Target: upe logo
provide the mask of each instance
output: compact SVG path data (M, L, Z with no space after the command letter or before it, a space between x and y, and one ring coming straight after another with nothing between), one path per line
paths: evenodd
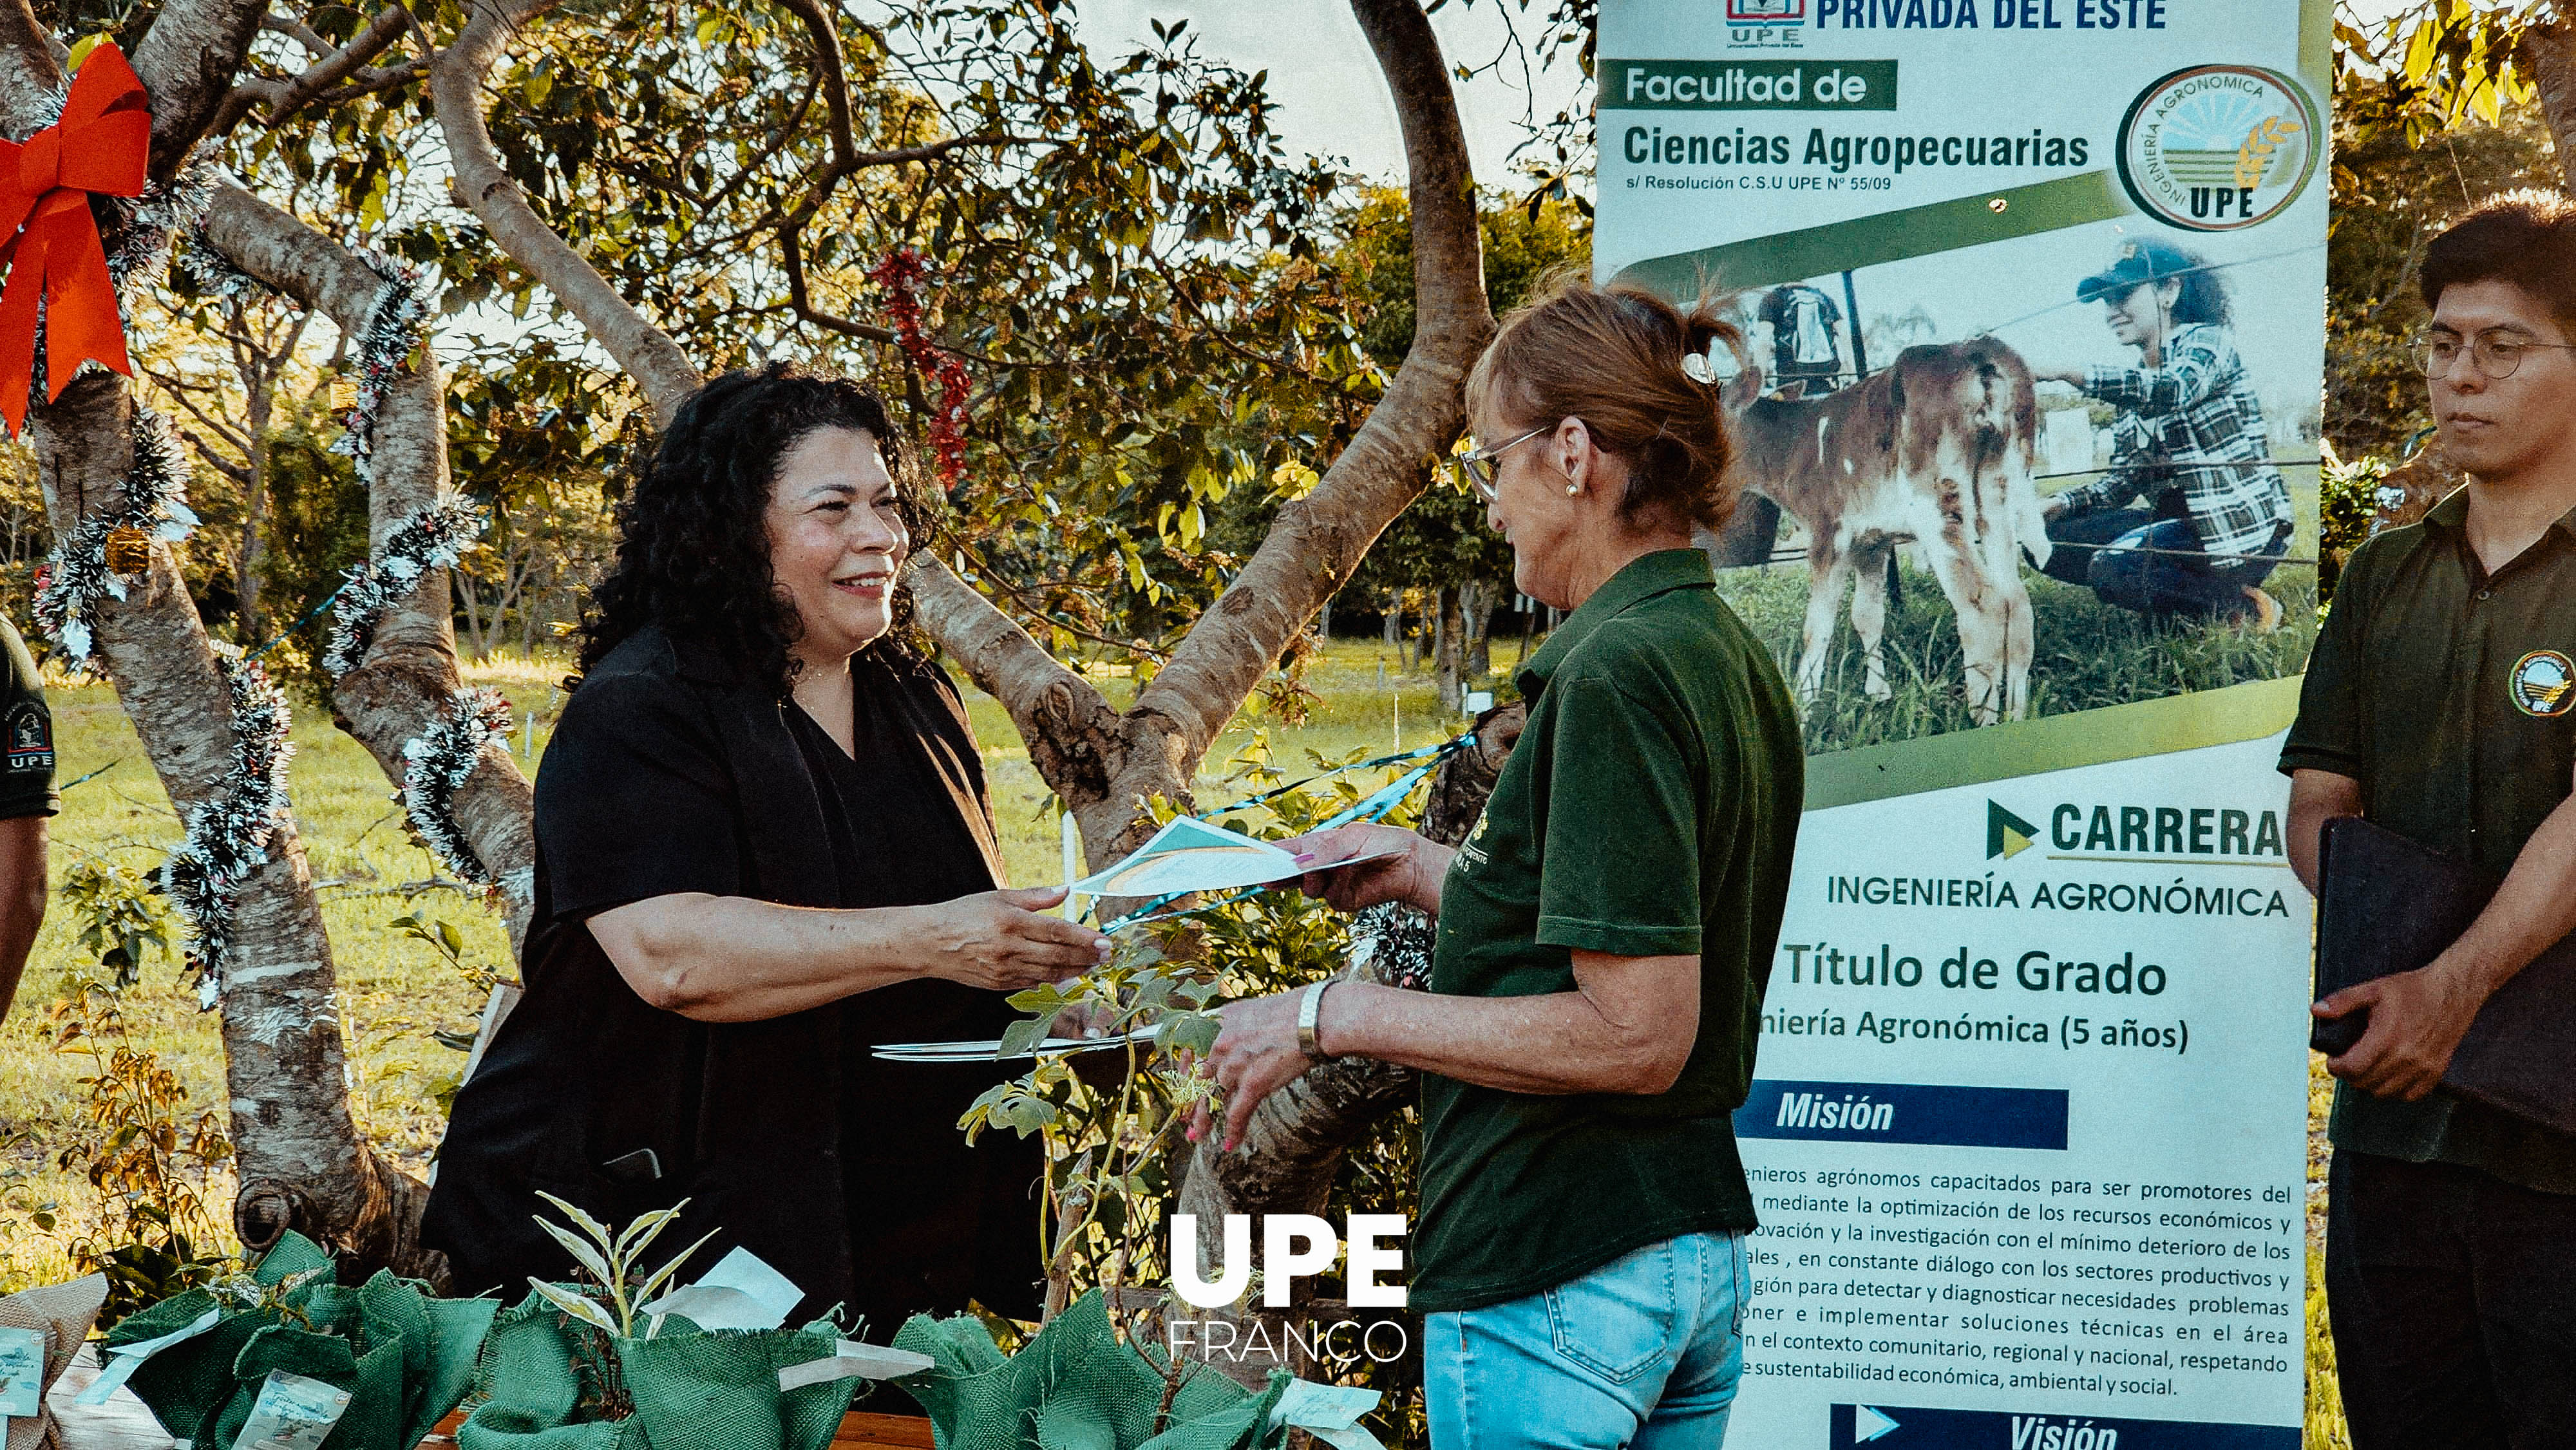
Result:
M2566 714L2576 706L2576 663L2560 651L2544 649L2531 652L2517 661L2510 674L2509 687L2514 704L2525 714L2545 718Z
M1729 22L1782 24L1803 22L1806 17L1806 0L1728 0L1726 18Z
M2325 142L2321 116L2304 88L2278 72L2247 66L2210 65L2181 70L2156 81L2135 100L2121 126L2116 154L2120 178L2133 201L2149 214L2191 231L2227 231L2255 225L2282 211L2300 195L2315 172Z
M1362 1358L1381 1364L1404 1358L1411 1347L1402 1321L1386 1318L1307 1319L1290 1325L1276 1341L1259 1317L1190 1319L1166 1315L1167 1349L1177 1357L1195 1343L1203 1358L1288 1365L1292 1349L1313 1360L1344 1365ZM1200 1309L1225 1310L1244 1299L1253 1273L1252 1217L1234 1213L1224 1216L1222 1253L1213 1282L1201 1277L1197 1216L1177 1213L1172 1216L1169 1255L1175 1292L1182 1301ZM1343 1243L1326 1219L1306 1214L1262 1215L1262 1304L1273 1309L1289 1307L1294 1279L1328 1271L1343 1254ZM1401 1309L1407 1301L1403 1286L1377 1284L1376 1274L1402 1269L1402 1250L1379 1245L1381 1239L1402 1237L1407 1230L1403 1215L1354 1213L1349 1220L1344 1303L1355 1309Z

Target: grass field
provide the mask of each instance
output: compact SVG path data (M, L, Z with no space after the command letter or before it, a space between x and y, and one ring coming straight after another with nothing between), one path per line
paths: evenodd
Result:
M446 919L463 929L467 960L502 965L507 941L497 919L472 898L439 884L434 860L410 841L384 775L354 742L310 709L296 723L293 789L297 818L331 931L351 1044L352 1095L361 1125L381 1149L419 1171L441 1128L434 1093L462 1060L430 1035L434 1029L470 1030L481 994L432 952L388 926L409 911ZM84 968L71 911L57 903L40 938L16 1009L0 1031L0 1292L68 1275L68 1245L98 1220L97 1193L56 1155L84 1144L84 1055L55 1052L46 1013L70 975ZM1369 642L1338 641L1311 661L1305 684L1316 695L1306 720L1293 725L1257 707L1244 713L1210 754L1199 797L1207 805L1228 799L1227 762L1258 736L1289 775L1302 775L1308 749L1329 757L1430 744L1456 727L1439 715L1430 679L1402 673L1397 656ZM100 685L53 684L60 780L110 767L69 792L52 832L55 881L81 859L106 858L136 872L157 865L179 827L112 692ZM2274 645L2236 633L2213 642L2116 618L2092 619L2093 644L2079 638L2084 598L2042 615L2041 699L2063 711L2104 686L2142 690L2147 671L2205 686ZM1042 883L1058 873L1050 799L997 703L969 693L1012 880ZM123 1000L135 1043L156 1053L185 1083L192 1112L222 1104L222 1057L213 1019L198 1014L172 963L154 962ZM1938 653L1949 615L1928 580L1909 580L1905 607L1890 629L1891 649L1919 651L1926 663L1915 709L1936 712L1944 680L1955 700L1955 632L1946 674ZM468 668L471 682L497 686L536 720L525 769L541 758L564 664L544 659ZM2311 1295L2309 1450L2343 1450L2319 1296ZM1830 706L1855 740L1867 712L1856 701ZM203 1187L220 1219L233 1187L219 1171ZM54 1231L38 1231L29 1215L49 1203L62 1215ZM1519 644L1497 639L1494 664L1507 676ZM2312 1196L2322 1186L2322 1153L2311 1161ZM1776 571L1800 599L1804 580ZM1126 682L1103 682L1118 701Z

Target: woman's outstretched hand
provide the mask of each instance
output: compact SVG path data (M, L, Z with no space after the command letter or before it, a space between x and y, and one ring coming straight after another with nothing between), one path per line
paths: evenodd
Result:
M1107 960L1111 952L1110 938L1087 926L1042 912L1064 900L1061 886L994 891L912 909L922 918L918 937L926 975L992 991L1018 991L1075 977Z
M1453 852L1408 829L1369 823L1354 823L1285 840L1277 844L1297 855L1305 873L1298 882L1302 893L1325 900L1338 911L1351 912L1389 901L1403 901L1435 915L1439 909L1439 885ZM1394 854L1337 868L1336 863L1392 849Z
M1190 1067L1215 1082L1220 1096L1215 1106L1203 1099L1196 1107L1186 1135L1192 1143L1200 1141L1222 1120L1221 1150L1232 1151L1239 1145L1260 1102L1313 1066L1297 1041L1298 992L1229 1001L1221 1010L1224 1027L1204 1062Z

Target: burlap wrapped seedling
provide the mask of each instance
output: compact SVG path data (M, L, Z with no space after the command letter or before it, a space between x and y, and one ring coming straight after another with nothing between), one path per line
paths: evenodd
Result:
M470 1387L479 1350L499 1305L492 1299L433 1299L422 1285L380 1272L356 1288L335 1283L329 1256L308 1240L290 1232L248 1274L181 1294L127 1318L109 1335L109 1349L184 1330L212 1309L221 1316L207 1331L160 1350L133 1372L130 1385L174 1438L202 1445L229 1446L237 1438L270 1371L281 1370L327 1383L352 1395L331 1436L332 1450L413 1450Z
M827 1320L796 1330L702 1331L681 1315L662 1316L649 1328L650 1337L625 1337L581 1321L543 1294L535 1293L497 1318L487 1339L477 1384L484 1399L457 1434L459 1450L826 1450L860 1383L855 1377L780 1391L778 1371L834 1356L839 1334Z
M646 1272L652 1245L688 1203L646 1213L616 1231L562 1198L539 1194L566 1222L536 1217L588 1277L588 1283L531 1283L531 1296L493 1323L477 1373L482 1403L458 1433L460 1450L826 1450L859 1385L855 1376L783 1389L779 1371L835 1358L841 1340L828 1320L795 1331L775 1327L801 1292L744 1250L737 1250L696 1286L656 1298L713 1232ZM685 1305L715 1320L721 1312L746 1327L708 1330L679 1310ZM725 1287L729 1268L762 1290L758 1299Z
M1060 1313L1017 1353L1005 1356L981 1322L969 1314L941 1320L915 1315L896 1336L896 1347L932 1357L935 1368L897 1381L928 1410L940 1450L1210 1450L1275 1450L1285 1442L1287 1425L1271 1426L1272 1412L1293 1381L1285 1372L1274 1372L1265 1390L1254 1392L1203 1366L1187 1374L1164 1413L1166 1382L1156 1346L1140 1350L1118 1342L1096 1290Z
M108 1293L109 1283L104 1275L93 1275L69 1283L34 1288L0 1298L0 1327L34 1330L44 1337L42 1380L43 1390L49 1393L87 1336ZM49 1407L34 1417L9 1417L4 1450L59 1450L60 1438Z

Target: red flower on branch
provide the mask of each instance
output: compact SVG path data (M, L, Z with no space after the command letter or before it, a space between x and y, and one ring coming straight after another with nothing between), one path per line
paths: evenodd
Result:
M888 293L885 308L907 360L921 380L925 394L935 399L927 431L930 450L942 485L953 489L962 473L969 379L961 360L928 338L923 295L928 283L928 267L917 250L907 247L893 249L865 275Z

